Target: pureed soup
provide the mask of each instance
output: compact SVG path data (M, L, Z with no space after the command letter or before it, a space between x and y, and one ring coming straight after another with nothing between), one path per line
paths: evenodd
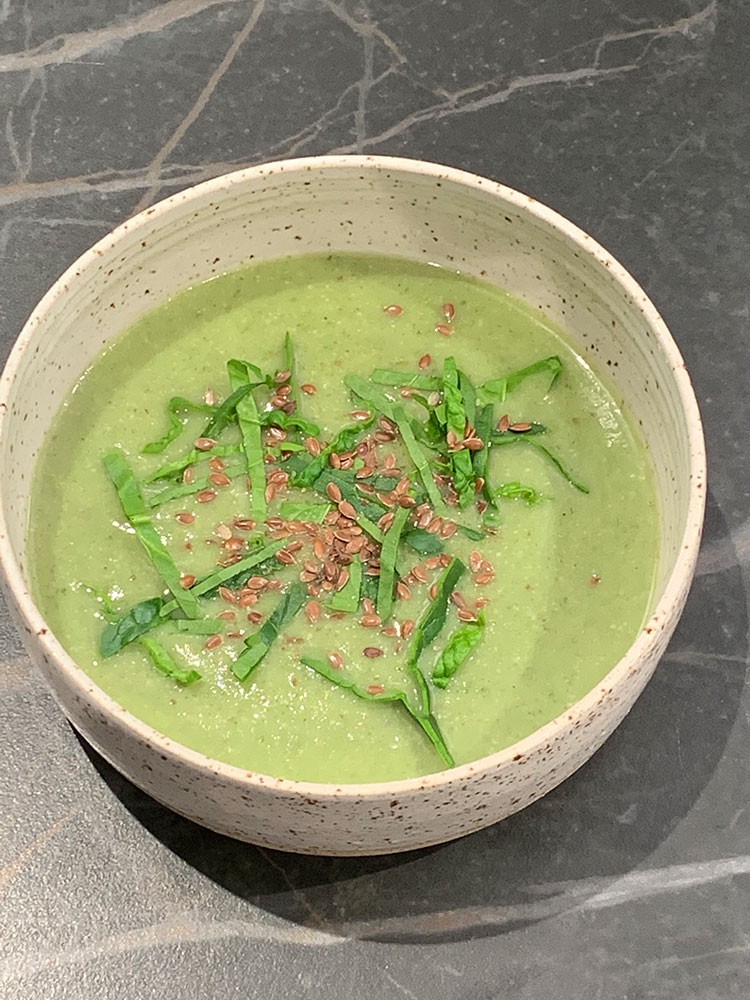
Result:
M170 738L220 761L279 777L336 783L381 781L416 776L480 758L527 736L589 691L624 654L643 622L652 586L659 528L647 456L608 390L543 317L495 287L437 267L368 255L314 255L252 266L187 290L143 318L98 357L63 404L37 464L29 530L34 594L55 634L78 664L121 705Z

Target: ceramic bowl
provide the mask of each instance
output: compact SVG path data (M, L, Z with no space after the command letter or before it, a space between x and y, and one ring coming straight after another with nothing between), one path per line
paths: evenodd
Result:
M426 162L376 157L326 157L278 162L232 173L180 193L139 214L99 242L64 273L31 314L9 358L0 389L0 454L3 488L0 504L0 550L7 594L32 657L73 725L115 768L161 803L216 831L260 845L297 852L346 855L396 852L450 840L498 821L539 798L581 766L621 722L650 677L682 611L695 566L704 511L705 479L704 446L698 410L683 360L656 309L626 270L581 230L531 198L486 179ZM121 708L73 662L48 628L27 588L25 533L29 503L29 470L62 397L105 344L145 312L183 288L249 262L329 249L393 254L437 263L487 279L545 312L595 368L605 372L645 435L654 470L661 522L658 568L651 613L628 652L585 697L520 743L478 761L424 777L381 784L335 786L280 780L213 761L164 737Z

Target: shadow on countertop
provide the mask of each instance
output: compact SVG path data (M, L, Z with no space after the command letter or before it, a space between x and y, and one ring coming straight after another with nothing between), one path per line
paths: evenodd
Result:
M612 883L641 864L675 828L701 794L721 758L738 709L747 663L747 604L741 571L725 524L716 503L709 497L703 549L713 555L698 572L685 612L666 657L625 722L582 769L538 802L492 827L450 844L398 855L355 858L317 858L259 849L211 832L167 810L121 776L84 743L84 749L109 788L154 837L199 872L237 896L280 918L342 936L381 941L431 943L497 935L541 921L598 898Z

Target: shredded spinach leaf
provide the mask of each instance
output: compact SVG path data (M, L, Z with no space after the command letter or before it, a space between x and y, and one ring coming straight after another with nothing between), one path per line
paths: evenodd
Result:
M535 505L542 500L541 494L533 487L521 483L517 481L507 483L503 484L499 487L493 490L494 496L510 499L521 499L530 505Z
M430 533L424 529L418 528L411 528L404 531L402 537L403 542L421 555L429 556L439 554L444 550L444 543L437 534Z
M453 357L449 357L445 359L443 379L446 414L446 431L455 435L456 439L461 442L464 438L468 418L462 393L459 387L459 372ZM454 487L461 507L466 507L475 497L475 481L471 453L465 448L455 451L448 451L448 457L450 462Z
M349 613L355 613L359 607L363 570L360 558L355 558L348 567L349 573L349 579L342 589L334 593L328 602L327 607L332 611L337 611Z
M433 683L439 688L444 689L463 662L482 637L486 624L484 615L480 613L476 622L467 622L453 632L438 659L432 673Z
M300 502L285 500L279 506L279 516L286 521L293 521L322 523L326 515L332 508L331 503Z
M105 626L100 638L99 650L102 657L107 658L118 652L127 645L162 623L162 619L160 613L164 605L164 600L160 597L155 597L140 602L132 607L127 613L117 620L109 623Z
M113 450L104 457L104 465L115 488L125 515L155 568L172 594L176 602L186 616L193 618L199 616L199 608L195 595L180 585L180 572L158 533L151 522L139 485L122 452Z
M455 763L432 716L424 716L412 706L405 692L398 689L385 690L381 693L373 694L331 667L327 661L303 655L301 662L310 669L337 686L350 692L362 700L373 702L394 702L400 704L413 719L418 723L430 740L445 764L451 768Z
M195 412L212 413L215 408L206 404L195 403L182 397L177 396L171 398L167 405L167 414L169 422L169 428L162 437L146 444L142 449L142 454L155 454L163 452L182 432L186 422L177 415L182 411L191 410Z
M263 659L284 626L295 616L307 599L306 589L298 583L293 583L282 597L274 610L267 620L257 632L245 639L245 648L232 666L232 671L239 680L244 681L255 669Z
M410 513L408 508L399 507L396 511L391 526L385 534L381 549L379 582L378 587L376 609L382 621L386 621L391 615L393 604L393 594L398 548L402 532Z
M237 401L236 412L251 485L251 509L250 516L257 521L264 521L267 515L266 480L260 417L253 393L249 391ZM232 358L227 366L235 392L242 384L250 383L250 371L256 367Z
M201 678L201 674L194 669L182 670L163 647L153 639L143 634L138 640L147 652L152 663L159 672L181 684L186 685L193 683Z
M434 480L432 471L427 457L414 435L408 419L402 407L398 404L394 404L391 411L393 420L397 425L405 447L416 468L429 499L433 510L443 510L445 506L441 495Z
M439 391L442 387L442 381L439 377L426 375L422 373L416 373L402 372L384 369L374 369L370 376L370 381L377 384L396 388L403 387L412 387L427 391Z
M533 363L504 377L486 382L478 387L477 394L481 403L497 402L502 403L510 392L517 388L526 379L537 374L548 374L551 379L546 392L550 391L559 376L562 369L562 362L558 356L551 356Z

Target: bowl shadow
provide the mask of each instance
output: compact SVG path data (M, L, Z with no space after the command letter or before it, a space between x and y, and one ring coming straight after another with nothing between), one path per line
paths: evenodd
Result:
M449 844L392 856L350 858L301 856L257 848L208 831L166 809L126 780L81 739L85 751L112 792L151 834L205 877L256 906L285 920L350 938L430 944L497 935L545 920L590 900L644 861L688 813L718 765L736 715L745 678L748 628L747 603L740 567L722 513L709 494L704 537L704 554L683 616L661 665L626 720L584 767L538 802L492 827Z

